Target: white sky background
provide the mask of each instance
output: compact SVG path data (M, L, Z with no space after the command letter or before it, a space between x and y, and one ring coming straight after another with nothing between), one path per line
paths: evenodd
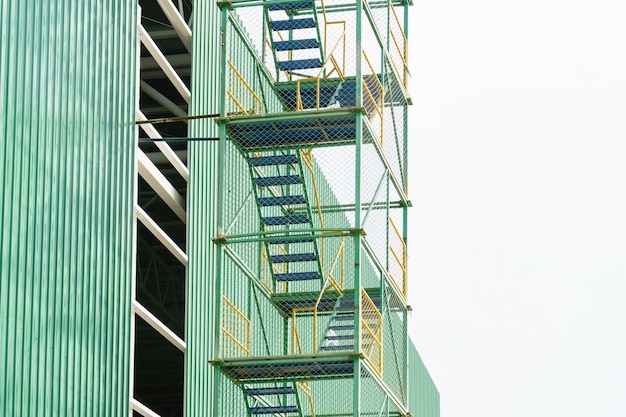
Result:
M521 0L415 0L410 28L413 101L410 130L410 197L413 202L410 235L411 334L440 391L442 417L626 417L626 0Z

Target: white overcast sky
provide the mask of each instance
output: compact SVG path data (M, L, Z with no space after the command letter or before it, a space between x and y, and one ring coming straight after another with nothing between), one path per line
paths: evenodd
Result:
M442 417L626 417L626 0L415 0L410 27L411 86L413 101L410 130L410 195L413 205L409 239L410 284L412 313L411 334L440 391Z

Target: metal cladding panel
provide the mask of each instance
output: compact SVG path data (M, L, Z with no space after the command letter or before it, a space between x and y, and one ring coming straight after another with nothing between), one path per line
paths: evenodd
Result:
M136 1L121 0L49 1L0 1L0 119L0 416L46 415L115 416L128 415L131 308L130 301L133 255L132 246L135 129L134 125L136 38Z
M188 254L186 330L185 395L185 413L187 417L211 415L213 387L212 383L213 369L209 362L213 357L215 325L214 314L218 304L215 299L216 265L216 246L210 239L217 235L218 195L218 141L206 142L189 142L188 154L189 179L187 213L187 250ZM219 92L220 50L220 11L213 0L194 1L191 93L190 114L197 115L218 113L219 108ZM218 133L216 124L211 118L189 121L189 137L216 137Z
M412 341L409 341L408 353L409 365L409 393L408 400L409 410L414 417L440 417L440 398L439 393L434 383Z

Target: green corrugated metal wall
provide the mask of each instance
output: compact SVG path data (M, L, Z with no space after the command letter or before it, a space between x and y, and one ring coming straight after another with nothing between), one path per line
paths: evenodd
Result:
M210 239L217 235L218 185L218 142L190 142L188 153L188 163L190 174L188 189L187 220L187 248L189 259L187 278L186 342L187 348L185 371L185 412L187 417L212 415L213 372L209 360L213 358L214 338L214 314L217 307L214 290L216 275L216 248ZM219 92L220 32L220 11L213 0L194 0L194 13L193 50L190 114L196 115L218 113ZM217 126L212 119L192 120L189 125L190 137L217 137Z
M20 1L0 0L0 122L0 415L7 416L119 416L128 414L129 349L131 316L130 301L133 256L132 245L135 148L134 136L136 37L136 0L84 0Z
M412 341L409 341L408 347L409 371L409 393L408 400L409 410L414 417L440 417L440 398L439 393L428 371L425 366Z

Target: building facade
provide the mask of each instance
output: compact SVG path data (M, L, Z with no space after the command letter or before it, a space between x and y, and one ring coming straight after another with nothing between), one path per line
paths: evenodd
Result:
M439 395L408 335L407 215L408 118L410 113L408 55L408 2L402 1L186 0L3 2L0 8L3 23L0 54L1 208L0 353L0 414L8 416L44 415L129 416L400 416L439 417Z

